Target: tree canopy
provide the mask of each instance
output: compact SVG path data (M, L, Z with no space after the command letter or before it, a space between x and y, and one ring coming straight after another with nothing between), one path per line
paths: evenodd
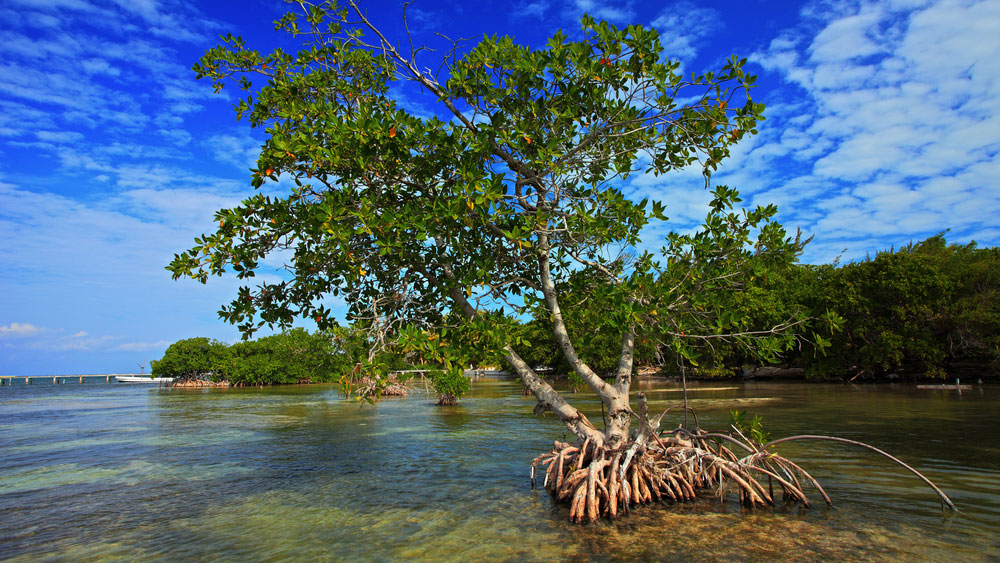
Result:
M160 360L155 360L150 362L151 376L162 377L195 378L213 372L225 353L226 347L224 343L205 337L194 337L175 342L169 346Z
M692 234L673 233L651 245L640 240L646 226L666 219L663 203L626 197L626 180L637 174L659 175L690 166L702 170L706 181L739 139L754 133L764 107L748 96L755 78L744 71L745 60L734 56L718 70L684 78L679 63L665 58L657 30L636 25L620 28L585 16L573 37L559 32L540 48L519 44L511 37L485 37L470 50L457 43L436 73L420 68L421 49L402 50L391 43L352 0L345 6L303 3L275 24L303 42L300 51L261 53L233 35L206 53L193 68L219 90L232 82L244 91L235 112L268 134L250 182L257 188L280 179L293 186L285 196L252 195L237 207L218 211L219 228L171 261L172 274L202 280L231 271L244 281L253 278L267 256L287 256L283 280L244 286L220 314L248 335L264 326L287 327L298 317L313 318L321 328L334 323L325 299L337 295L347 300L349 321L367 328L376 346L419 351L456 376L465 364L469 347L492 351L514 368L544 409L551 409L577 435L613 445L627 439L631 411L628 400L636 338L694 361L698 350L724 342L753 354L772 355L796 343L797 313L763 328L752 328L738 311L725 307L733 293L767 272L787 268L802 247L773 220L774 206L740 209L737 190L716 185L703 227ZM608 410L606 432L600 432L524 362L518 351L531 345L511 329L516 316L532 313L548 322L567 364L604 402ZM608 383L583 360L568 329L559 291L581 272L592 278L606 314L586 319L586 331L614 335L620 356ZM416 82L440 113L426 118L393 96L398 81Z
M938 377L965 372L979 376L1000 370L1000 248L977 248L976 244L947 244L943 233L919 242L880 252L863 260L839 266L830 265L802 268L789 285L807 308L836 310L845 320L844 327L832 339L833 353L827 356L801 358L813 376L883 376L890 373L920 377Z
M252 385L336 381L344 374L349 372L358 360L352 354L347 337L329 332L310 333L300 327L254 340L248 340L232 345L202 337L184 339L169 345L162 358L151 363L152 375L178 378L182 380L199 379L218 381L224 380L234 385Z

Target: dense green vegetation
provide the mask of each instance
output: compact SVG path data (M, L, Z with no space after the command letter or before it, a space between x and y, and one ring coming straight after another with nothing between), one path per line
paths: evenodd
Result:
M779 320L804 311L812 317L833 313L843 319L842 329L834 331L825 354L804 338L801 346L775 357L778 363L805 368L807 377L850 378L860 375L881 378L891 374L914 378L996 373L1000 368L1000 248L977 248L975 244L951 245L941 235L845 265L794 265L782 271L773 270L743 291L733 293L730 309L742 317L749 330L765 330ZM153 375L187 378L203 376L239 384L266 384L337 381L365 359L370 349L366 330L339 328L311 334L301 328L231 346L206 338L191 338L172 343L161 360L152 362ZM619 359L619 336L611 331L590 330L599 325L609 306L594 278L581 271L562 290L571 305L565 320L570 334L582 344L581 356L602 376L612 376ZM522 355L528 364L556 376L567 375L581 388L554 337L550 320L538 312L523 321L497 315L489 321L495 326L502 326L517 339L529 344ZM438 393L458 398L469 388L467 378L427 361L420 346L408 349L384 350L373 361L387 370L428 369ZM737 348L720 342L694 356L693 374L704 377L741 375L743 368L759 366L759 358L746 355ZM461 354L480 366L500 366L502 358L470 332L452 337L451 344L463 348ZM639 366L664 364L664 371L671 374L678 360L669 350L655 347L638 332L635 360ZM799 331L809 332L808 322Z
M923 241L878 253L863 260L842 265L794 265L785 269L772 269L742 291L732 293L725 309L744 320L745 329L764 331L784 319L803 312L812 319L833 315L842 318L840 329L820 333L773 357L774 363L803 368L807 377L841 378L898 376L916 378L971 374L994 375L1000 370L1000 248L977 248L975 244L947 244L942 234ZM588 346L584 348L588 363L605 373L614 369L618 356L614 335L587 330L607 308L592 288L584 293L569 291L575 305L567 324ZM745 368L760 366L760 359L722 341L701 348L686 363L698 377L740 376ZM535 366L552 366L558 374L569 372L545 318L539 315L522 326L523 336L534 344L525 357ZM648 345L637 348L636 361L640 364L657 364L657 350L667 373L675 371L679 361L666 346L658 350ZM800 334L812 332L813 319L797 327ZM814 341L830 342L831 347L818 351Z
M812 311L833 310L845 319L843 330L835 334L829 354L821 355L808 353L808 346L801 353L789 355L788 359L806 367L810 375L839 377L861 375L880 377L894 373L909 377L942 377L948 374L959 374L971 368L972 373L996 373L1000 367L1000 248L977 248L975 244L947 244L942 234L921 242L879 253L864 260L840 266L800 266L790 284L794 297ZM770 293L781 292L780 288L772 288Z
M453 401L469 389L469 381L460 371L457 378L439 365L425 363L422 355L412 350L386 349L373 356L368 356L373 346L367 341L368 331L361 327L337 327L311 333L302 328L295 328L281 333L252 340L244 340L231 345L204 337L183 339L170 345L162 358L151 363L152 375L159 377L173 377L181 381L198 380L227 383L238 386L331 382L341 383L348 387L361 381L364 376L359 369L362 364L376 365L385 372L416 369L424 370L436 390L443 396L450 396ZM404 382L406 375L397 375L396 380Z
M214 381L228 381L234 385L254 385L336 381L353 366L352 358L348 351L339 345L340 340L333 334L322 332L310 333L300 327L283 333L229 345L202 337L181 340L168 347L162 359L151 363L152 374L161 377L174 377L182 380L203 379Z
M228 346L224 343L204 337L195 337L177 341L169 346L160 360L153 360L150 365L152 375L156 377L173 377L183 379L206 377L213 373L228 354Z

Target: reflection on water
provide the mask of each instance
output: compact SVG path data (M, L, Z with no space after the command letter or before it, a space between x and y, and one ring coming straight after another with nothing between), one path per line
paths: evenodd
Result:
M896 386L765 384L693 386L689 397L705 428L724 428L731 407L763 415L767 429L776 437L802 433L831 434L874 443L917 467L946 490L963 512L943 515L934 494L915 478L865 450L818 442L782 444L780 452L805 464L824 484L836 505L806 510L795 505L752 511L711 498L684 505L642 507L623 520L580 526L567 524L568 509L554 506L546 493L528 488L527 469L531 459L567 433L554 419L531 417L532 403L513 382L488 380L475 383L470 396L455 407L435 407L426 395L387 400L373 407L342 400L332 387L188 390L116 385L2 387L0 395L0 558L26 561L46 557L62 560L146 559L183 560L531 559L692 560L882 559L985 560L1000 558L1000 425L1000 389L989 388L961 394ZM676 386L645 382L640 386L655 407L678 402ZM601 418L600 404L582 395L571 395L593 421Z

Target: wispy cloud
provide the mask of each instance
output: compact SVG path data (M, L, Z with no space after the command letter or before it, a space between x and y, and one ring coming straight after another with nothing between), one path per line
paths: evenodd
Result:
M174 145L189 144L192 135L180 126L184 115L199 109L212 98L211 89L194 83L187 65L177 62L179 51L189 49L185 41L205 42L217 25L197 13L189 3L141 1L122 2L69 0L46 2L13 0L18 6L15 18L0 18L0 101L4 116L17 116L0 120L0 132L6 137L34 136L62 147L87 136L87 144L79 146L93 152L109 136L119 142L124 139L148 142L145 129L153 119L162 126L157 132ZM162 118L165 111L181 120ZM158 36L154 30L174 30Z
M543 0L538 0L534 1L524 1L515 3L514 6L510 11L510 16L515 19L520 18L543 18L550 7L550 2Z
M123 351L158 351L163 350L169 346L171 342L164 340L160 340L152 342L125 342L117 345L115 349Z
M212 154L216 160L234 166L237 170L244 172L255 166L262 144L261 140L243 131L233 132L234 133L212 135L202 143Z
M93 335L84 329L68 335L64 329L47 329L27 323L14 322L0 327L0 346L6 349L17 348L39 351L59 352L76 351L135 352L163 351L171 342L165 340L147 341L136 341L122 336L106 335Z
M663 45L665 56L673 60L690 61L696 55L698 45L707 39L711 32L721 26L719 14L712 8L702 7L689 2L680 2L666 7L653 19L652 24L661 34L660 40Z
M583 14L587 14L599 20L606 20L613 23L630 23L635 14L631 1L614 2L605 0L569 0L563 9L563 15L571 20L578 21Z
M1000 107L990 101L1000 100L1000 73L996 72L996 53L1000 52L1000 6L994 2L945 1L934 3L877 2L854 5L847 3L810 5L804 29L788 30L752 59L800 87L798 100L784 94L785 113L761 129L763 142L741 161L727 166L727 171L750 164L765 172L756 201L779 200L794 206L805 203L821 189L827 196L821 205L810 206L810 218L793 210L786 214L832 245L848 248L850 256L859 256L890 240L920 238L948 226L956 237L968 238L993 223L1000 210L1000 186L994 181L1000 171ZM818 260L830 259L830 251L811 251L809 257ZM803 163L802 150L810 153Z
M35 335L41 332L43 329L28 323L13 322L6 325L0 326L0 338L11 337L26 337Z
M1000 73L996 72L995 54L1000 52L1000 6L994 2L945 1L932 4L925 2L811 3L804 9L801 25L777 35L768 48L753 55L752 61L794 86L772 89L760 134L740 142L712 181L741 189L749 205L779 203L780 219L791 229L799 227L816 236L804 258L816 262L830 261L841 255L849 259L951 228L951 238L996 244L996 218L1000 211L1000 105ZM709 197L695 168L662 177L637 177L631 184L632 196L664 200L676 229L690 229L704 215ZM698 43L685 39L674 47L682 54ZM666 227L649 228L653 239Z

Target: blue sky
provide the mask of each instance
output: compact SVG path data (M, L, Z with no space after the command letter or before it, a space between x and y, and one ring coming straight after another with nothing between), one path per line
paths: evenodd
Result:
M94 373L136 371L177 339L199 335L234 341L238 331L216 319L218 306L232 298L235 279L214 279L207 285L170 279L163 266L198 235L211 229L213 212L250 194L248 179L261 136L235 120L228 97L213 95L209 84L195 81L189 66L225 32L239 33L263 51L286 42L270 24L289 5L276 1L193 2L169 0L6 0L0 8L0 303L0 374ZM816 237L802 258L814 263L854 259L950 228L949 240L997 246L1000 235L1000 2L899 0L775 2L754 0L709 2L561 0L467 3L418 0L409 11L417 42L437 31L464 38L506 33L523 43L538 45L559 28L573 34L582 12L620 24L637 23L658 27L670 56L680 59L688 72L717 67L732 52L749 58L760 85L753 95L768 106L759 136L744 140L714 180L740 189L747 203L777 203L783 223ZM708 196L696 171L688 169L664 178L637 177L626 189L636 197L650 196L665 202L676 229L690 229L704 214ZM401 9L395 1L366 3L376 22L398 33ZM413 109L419 112L426 100L412 97Z

